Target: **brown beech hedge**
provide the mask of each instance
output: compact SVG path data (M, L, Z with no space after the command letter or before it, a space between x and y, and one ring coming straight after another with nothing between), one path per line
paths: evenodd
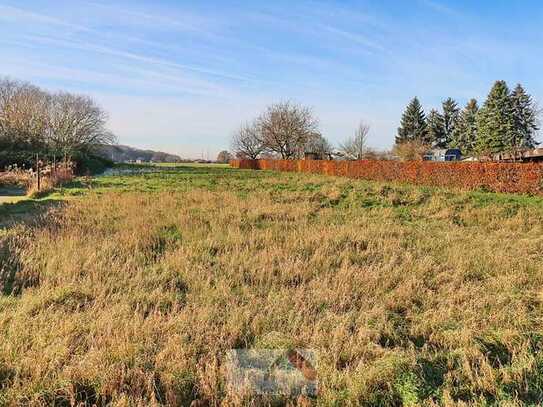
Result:
M376 160L344 161L288 160L234 160L229 163L233 168L246 169L300 172L340 176L379 181L393 181L432 186L460 188L465 190L482 189L496 192L515 193L543 194L543 163L522 163L438 162L411 161L407 162Z

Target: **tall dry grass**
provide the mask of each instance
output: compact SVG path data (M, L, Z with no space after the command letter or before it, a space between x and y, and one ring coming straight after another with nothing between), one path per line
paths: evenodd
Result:
M50 193L53 189L73 180L74 178L74 173L71 166L64 167L60 166L56 169L48 168L40 178L40 183L38 184L37 176L33 176L30 181L27 188L27 195L31 197L38 197Z
M5 171L0 172L0 188L13 187L19 187L28 188L32 182L32 178L31 174L27 171L16 169L15 170Z
M200 187L181 192L93 194L52 213L40 227L14 229L1 239L4 283L0 304L0 404L188 405L195 399L202 405L258 405L262 400L229 392L224 383L222 356L230 348L312 348L319 352L320 397L313 404L326 405L509 404L536 403L543 395L542 283L543 211L541 204L508 203L471 195L368 183L315 176L295 175L264 179L248 195L233 191L227 177L212 191Z

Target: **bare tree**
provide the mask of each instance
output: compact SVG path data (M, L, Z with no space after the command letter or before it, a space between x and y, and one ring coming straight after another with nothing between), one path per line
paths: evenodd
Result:
M353 160L359 160L363 159L367 151L367 138L370 129L369 125L368 125L363 122L361 122L355 132L354 136L347 139L344 143L340 144L340 150L343 155L348 159Z
M114 142L116 138L106 128L107 114L89 97L65 93L51 94L35 86L22 82L5 79L0 81L0 145L16 150L27 151L36 150L63 153L70 155L77 151L86 152L93 150L97 146Z
M107 115L90 97L65 93L59 93L52 96L52 101L50 105L48 135L48 142L54 150L67 154L71 154L77 151L90 152L96 147L105 144L112 144L115 140L113 134L106 129Z
M311 137L318 132L318 120L314 117L310 108L288 102L284 102L269 106L265 112L259 117L258 121L259 137L264 147L268 150L276 153L283 159L294 159L302 156L306 145Z
M224 150L220 152L219 153L216 160L219 163L227 163L232 159L232 155L228 151Z
M5 146L15 146L27 148L39 148L45 144L44 135L46 130L47 120L47 106L49 102L49 95L40 89L30 84L16 81L6 80L0 81L0 141Z
M310 136L305 146L305 152L316 154L320 159L324 159L329 158L332 153L333 148L327 139L319 133L315 133Z
M231 145L232 150L238 158L257 159L264 150L265 150L261 139L257 121L252 123L247 123L241 126L233 135Z

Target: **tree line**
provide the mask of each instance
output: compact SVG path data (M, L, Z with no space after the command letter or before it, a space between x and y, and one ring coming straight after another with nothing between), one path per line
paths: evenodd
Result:
M520 84L510 91L505 81L496 81L483 105L479 107L477 100L471 99L462 110L454 99L448 98L442 102L441 112L434 108L426 115L417 96L410 102L402 116L398 130L392 155L405 159L418 159L430 149L459 148L464 156L482 156L500 152L512 152L537 147L536 135L539 129L538 116L540 112L530 96ZM301 159L308 152L320 158L330 158L334 157L355 160L366 158L388 158L392 156L387 153L378 153L366 147L370 127L362 121L353 136L348 138L335 150L318 129L318 121L309 108L289 102L270 105L262 114L252 121L241 126L232 137L232 149L234 157L251 159L264 158ZM224 162L233 157L226 151L222 151L217 159Z
M232 137L231 148L236 158L254 159L263 158L298 159L303 158L307 152L318 158L325 159L331 159L332 155L341 156L350 159L361 159L363 155L369 153L366 147L366 141L369 130L369 125L361 123L354 135L341 144L339 150L335 150L331 144L319 131L319 122L310 108L291 102L281 102L270 106L260 115L252 121L241 125ZM229 156L225 150L219 153L218 161L225 161Z
M106 129L107 114L93 99L87 96L63 92L49 92L29 83L7 79L0 79L0 149L4 155L29 154L39 153L43 155L70 156L91 153L97 146L114 142L116 137Z
M410 102L403 114L396 138L396 144L414 143L435 148L459 148L464 155L485 155L501 152L512 152L536 147L538 143L535 138L539 129L538 124L538 109L531 97L519 83L511 92L505 81L496 81L481 108L475 99L471 99L463 109L459 108L457 104L451 97L442 102L442 111L432 109L426 116L417 96Z

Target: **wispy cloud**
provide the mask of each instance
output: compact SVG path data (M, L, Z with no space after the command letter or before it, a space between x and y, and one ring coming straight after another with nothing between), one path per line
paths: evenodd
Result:
M450 7L436 1L432 0L420 0L421 3L434 11L438 12L439 13L457 17L461 14L456 10Z
M280 29L287 33L300 34L312 39L319 40L320 47L326 47L332 49L352 49L352 44L362 47L366 51L385 51L384 47L368 35L352 30L345 29L333 24L332 21L336 21L338 18L332 18L328 15L316 14L309 11L310 9L302 9L296 13L265 10L253 11L244 13L245 17L275 30Z
M227 79L241 81L251 81L251 78L205 68L205 67L192 66L129 51L127 51L97 44L93 44L85 41L66 40L57 38L41 36L29 36L28 39L34 42L62 47L97 53L149 64L174 68Z
M34 12L21 8L0 4L0 20L18 23L22 21L29 21L35 23L50 25L63 28L67 28L78 31L88 31L89 28L79 24L74 24L58 18L43 14Z
M363 46L370 49L380 51L385 51L385 48L381 45L369 39L365 36L351 31L346 31L335 27L323 25L325 26L322 26L323 30L336 35L343 38L347 40Z
M81 68L73 68L39 61L32 59L4 58L1 65L5 71L16 71L25 78L35 80L60 81L64 83L86 84L89 89L98 86L110 89L116 89L118 93L135 94L133 93L179 95L212 96L216 98L228 96L228 90L224 87L194 78L189 78L173 73L169 74L158 70L139 68L127 65L110 66L108 72Z
M143 10L130 9L126 7L122 7L108 3L90 2L84 2L89 6L106 11L109 15L120 18L124 21L132 21L139 26L148 26L157 27L164 29L179 31L196 32L202 34L209 35L214 31L220 28L221 20L201 16L195 13L181 12L177 12L174 17Z

